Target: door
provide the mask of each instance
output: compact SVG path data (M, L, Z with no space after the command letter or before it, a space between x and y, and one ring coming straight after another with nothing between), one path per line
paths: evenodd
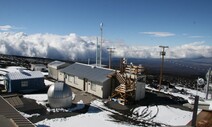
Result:
M86 93L88 90L88 80L84 78L84 84L83 82L84 86L83 84L83 89Z

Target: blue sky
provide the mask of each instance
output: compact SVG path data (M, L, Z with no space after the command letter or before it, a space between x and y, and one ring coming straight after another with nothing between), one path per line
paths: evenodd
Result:
M42 33L48 33L64 35L64 34L75 33L82 36L99 36L99 23L104 22L104 38L114 41L122 41L129 44L136 45L168 45L173 46L196 41L203 41L209 45L212 44L212 0L0 0L0 26L9 25L14 28L10 30L16 32L21 31L27 34ZM165 32L163 37L160 37L160 32Z

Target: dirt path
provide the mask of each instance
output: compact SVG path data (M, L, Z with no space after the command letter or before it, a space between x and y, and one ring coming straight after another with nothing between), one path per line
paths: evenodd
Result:
M196 127L212 127L212 111L202 111L198 114L197 118ZM186 125L190 125L191 126L192 121L191 121Z

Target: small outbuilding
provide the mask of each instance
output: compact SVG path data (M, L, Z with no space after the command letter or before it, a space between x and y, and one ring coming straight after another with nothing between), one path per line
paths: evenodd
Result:
M112 80L108 75L115 73L115 71L111 69L104 68L80 63L74 63L65 68L60 70L58 74L58 79L65 82L67 84L78 89L85 91L101 98L107 98L111 95L112 81Z
M33 71L37 71L46 72L47 70L47 69L46 65L42 64L31 64L31 70Z
M50 86L48 90L48 97L49 105L53 108L66 108L71 106L72 102L72 92L70 87L64 83L62 82L56 82L55 84Z
M10 72L5 75L6 79L6 84L8 92L28 92L26 93L35 91L44 90L46 87L44 81L44 76L41 72L37 71L19 70L21 71Z
M71 64L68 63L59 61L54 61L48 64L48 76L56 80L58 80L58 70L66 67Z

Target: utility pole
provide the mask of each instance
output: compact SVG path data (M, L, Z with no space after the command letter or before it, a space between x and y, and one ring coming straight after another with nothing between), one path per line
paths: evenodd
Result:
M111 68L112 58L112 53L114 53L115 48L107 48L109 53L109 68Z
M161 56L162 54L162 61L160 70L160 74L159 87L159 92L161 88L161 85L163 77L163 73L164 59L165 54L166 56L165 48L170 48L167 46L158 46L163 49L162 50L160 53Z
M198 108L199 96L197 95L196 94L195 98L193 111L192 122L191 126L194 127L196 127L197 113Z
M103 33L103 23L100 23L100 26L101 36L100 49L100 68L102 65L101 66L102 63L102 49L103 37L102 39Z

